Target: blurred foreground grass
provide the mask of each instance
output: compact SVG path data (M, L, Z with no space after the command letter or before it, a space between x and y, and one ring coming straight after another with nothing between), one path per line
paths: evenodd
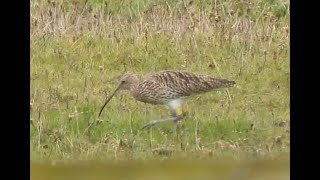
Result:
M31 163L31 180L37 180L44 179L48 180L59 179L79 180L92 179L98 180L103 179L148 179L156 180L164 179L168 180L175 179L182 179L186 180L191 179L217 179L222 180L226 179L235 180L290 180L289 165L289 161L267 161L263 160L255 161L203 161L185 161L171 160L161 162L157 161L139 162L135 161L112 163L86 163L62 164L45 164Z

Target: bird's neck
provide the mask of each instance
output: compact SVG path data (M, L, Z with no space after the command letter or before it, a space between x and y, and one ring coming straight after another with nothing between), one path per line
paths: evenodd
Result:
M140 80L138 77L134 79L131 83L130 87L130 91L134 92L137 88L139 84Z

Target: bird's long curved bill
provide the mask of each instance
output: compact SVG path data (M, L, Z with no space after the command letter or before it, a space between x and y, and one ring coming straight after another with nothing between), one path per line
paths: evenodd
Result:
M109 98L108 97L101 109L98 116L99 118L104 108L107 104L112 98L120 88L122 84L120 84L114 92L113 92Z

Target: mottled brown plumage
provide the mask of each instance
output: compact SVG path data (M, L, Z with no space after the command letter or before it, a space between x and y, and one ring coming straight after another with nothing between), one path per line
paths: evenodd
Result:
M174 110L173 115L174 117L182 113L176 113L176 110L181 107L182 99L192 95L234 86L236 85L234 81L219 78L215 78L210 76L198 74L193 73L185 71L178 71L166 70L147 75L143 77L131 73L123 75L120 80L121 82L120 84L113 94L109 97L99 113L99 117L105 106L110 100L118 90L130 90L132 95L136 100L147 103L154 104L163 104L168 106L172 110Z
M134 98L138 100L146 103L157 104L163 104L174 99L183 98L195 94L206 92L213 90L230 87L236 84L235 82L224 79L215 78L205 75L194 74L194 73L183 71L162 71L148 75L140 79L136 75L130 74L123 76L122 80L127 84L129 84L128 88L131 92Z

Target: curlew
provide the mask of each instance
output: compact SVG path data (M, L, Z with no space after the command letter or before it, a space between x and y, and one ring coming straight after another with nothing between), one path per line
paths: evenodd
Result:
M134 98L139 101L146 103L157 105L165 105L169 109L171 113L171 117L166 119L155 120L145 125L142 129L151 127L155 125L170 121L175 122L175 126L184 116L182 109L182 103L185 98L195 94L203 93L215 90L232 87L236 85L235 81L227 80L228 79L215 78L207 75L197 74L191 72L183 71L178 71L166 70L147 75L143 77L139 77L138 75L131 73L126 74L121 77L119 86L116 89L105 102L101 109L99 113L99 117L107 104L118 91L123 90L129 90Z

